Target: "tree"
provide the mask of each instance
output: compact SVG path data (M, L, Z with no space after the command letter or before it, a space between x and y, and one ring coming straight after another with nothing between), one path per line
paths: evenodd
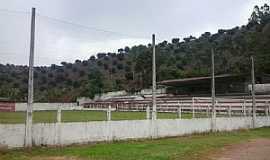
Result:
M75 60L75 62L76 64L80 64L81 62L81 60L77 60L79 59Z
M183 39L183 40L188 43L189 42L194 41L192 40L196 40L196 37L191 36L189 37Z
M85 68L88 64L88 61L84 60L85 61L82 61L83 66L85 66Z
M117 65L117 69L120 70L121 70L125 67L122 66L124 65L120 63L120 64Z
M97 55L98 59L102 59L102 58L106 57L106 53L98 53Z
M97 69L92 69L88 76L88 80L84 87L84 89L81 95L84 96L90 97L91 98L95 98L93 97L97 94L100 94L102 91L103 85L102 76L101 72Z
M178 38L173 38L172 41L173 44L175 44L179 43L180 39Z
M124 49L123 48L119 48L121 49L118 49L118 53L120 54L124 53Z
M264 24L269 21L270 15L269 5L267 4L264 5L260 7L256 5L254 8L254 10L249 19L249 23L253 25L256 24Z
M96 59L96 57L95 56L91 56L90 59L91 61L95 61Z
M65 66L67 65L67 62L61 62L62 65Z
M120 54L117 54L117 57L119 61L123 61L125 57L126 56L122 53L118 53Z
M80 72L79 70L79 77L83 77L85 75L85 71L81 70Z
M109 68L108 64L104 63L106 64L103 64L104 68L104 70L108 70Z
M124 52L127 53L131 50L130 49L127 45L124 49Z

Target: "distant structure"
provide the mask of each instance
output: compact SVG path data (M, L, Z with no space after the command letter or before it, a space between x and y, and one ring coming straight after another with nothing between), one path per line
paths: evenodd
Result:
M15 102L7 98L0 97L0 112L14 112L15 110Z
M166 80L157 82L158 88L156 91L157 97L172 97L176 95L181 97L204 96L208 97L211 96L211 76L207 76L205 77L198 77L179 79ZM221 96L242 96L250 95L250 87L251 81L249 75L240 75L224 74L215 76L216 90L216 95ZM152 89L143 89L140 91L132 94L125 91L121 91L109 92L98 95L96 95L94 99L84 98L84 97L76 99L78 103L82 104L86 102L107 101L121 101L126 100L124 101L137 100L149 100L149 98L152 98ZM261 95L270 94L270 75L263 74L256 76L256 80L255 91L257 95Z
M167 87L167 93L169 93L177 95L186 95L190 96L199 95L207 96L210 95L211 91L211 79L210 75L205 77L199 77L179 79L167 80L165 80L157 83L162 86ZM251 84L250 76L248 75L239 75L225 74L223 75L219 75L215 76L216 86L216 94L221 95L248 95L250 92L248 85ZM270 83L270 75L265 74L261 74L256 76L257 91L255 91L259 94L269 94L270 92L270 87L266 84Z

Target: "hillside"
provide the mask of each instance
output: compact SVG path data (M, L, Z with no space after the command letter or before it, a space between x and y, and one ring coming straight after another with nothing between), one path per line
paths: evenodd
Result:
M215 35L205 31L199 38L191 36L183 39L181 42L179 38L173 38L171 42L164 41L156 45L157 63L157 81L170 79L210 75L210 50L214 47L216 60L216 74L229 73L244 73L249 72L249 56L254 54L255 60L256 73L270 73L270 15L269 6L265 4L261 7L255 6L254 10L247 24L240 27L236 27L228 30L220 29ZM74 63L62 62L60 66L53 64L49 67L35 67L34 75L35 101L61 101L66 102L75 100L77 96L85 96L92 97L97 93L120 90L125 90L130 92L134 92L143 88L147 88L151 86L151 82L152 50L151 45L145 46L140 44L139 46L127 47L118 50L118 53L99 53L95 56L91 56L88 60L76 60ZM28 67L9 64L4 65L0 63L0 97L6 97L18 101L24 101L27 99Z

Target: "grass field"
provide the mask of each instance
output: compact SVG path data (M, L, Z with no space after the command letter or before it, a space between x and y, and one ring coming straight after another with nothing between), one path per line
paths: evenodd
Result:
M104 111L62 111L62 121L65 122L78 122L95 121L99 121L106 120L106 112ZM24 123L25 121L25 112L0 112L0 123ZM144 112L112 112L112 120L141 120L146 118L146 113ZM39 112L34 112L33 117L33 119L34 123L47 122L49 123L56 122L56 111L37 111ZM177 118L177 114L175 113L158 113L158 118L161 119L173 119ZM193 116L190 114L184 114L183 113L182 118L190 118Z
M92 144L80 146L73 146L58 148L34 148L32 151L20 149L16 150L8 150L0 152L0 159L3 160L56 160L88 160L86 159L93 160L172 160L176 159L187 160L208 160L207 155L216 151L229 144L233 144L246 141L257 138L270 138L270 128L259 128L261 129L238 131L227 133L214 133L194 135L183 137L159 139L155 140L127 141L122 141L107 143Z

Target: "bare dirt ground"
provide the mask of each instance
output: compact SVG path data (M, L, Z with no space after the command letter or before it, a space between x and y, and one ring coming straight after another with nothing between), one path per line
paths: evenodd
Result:
M254 139L256 140L251 140L247 142L224 147L221 152L216 153L213 155L211 155L211 159L214 160L270 160L270 139Z

